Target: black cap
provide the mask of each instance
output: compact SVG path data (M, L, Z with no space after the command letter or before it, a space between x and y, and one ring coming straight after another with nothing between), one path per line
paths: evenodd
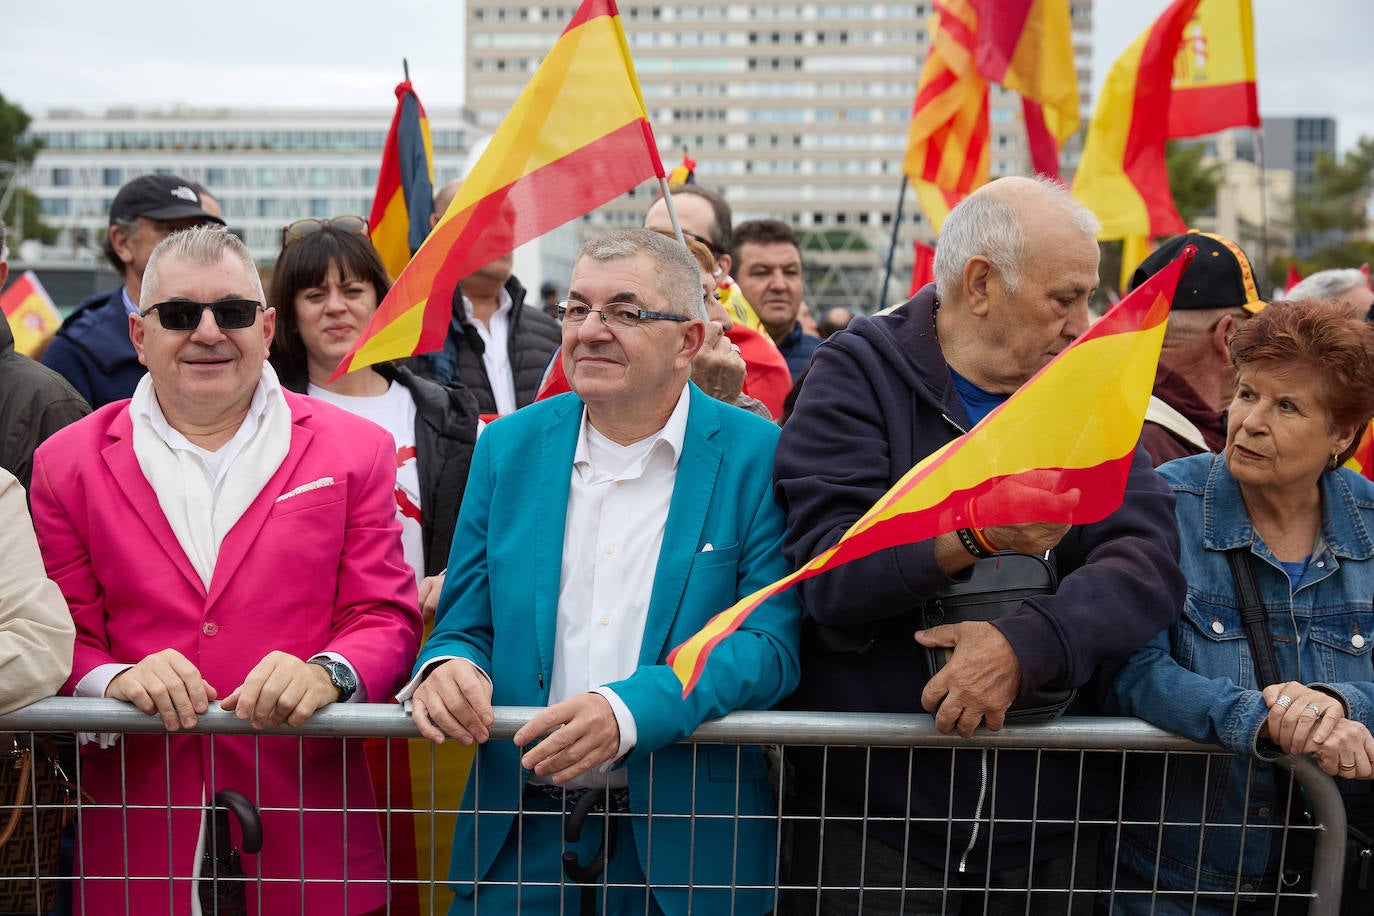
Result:
M1132 276L1129 289L1134 289L1177 257L1187 245L1194 245L1198 250L1193 260L1181 277L1172 302L1173 310L1241 308L1253 315L1268 305L1259 297L1249 259L1235 243L1218 235L1191 230L1161 244L1141 263Z
M179 176L150 174L139 177L125 184L118 192L111 206L110 219L112 225L117 221L130 221L139 217L165 221L194 219L223 226L224 220L203 210L195 184Z
M555 282L550 280L546 280L541 284L540 291L541 296L544 295L553 295L557 294L558 288Z

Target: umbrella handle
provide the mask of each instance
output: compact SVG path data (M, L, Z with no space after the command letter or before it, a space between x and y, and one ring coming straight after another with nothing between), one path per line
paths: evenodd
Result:
M253 854L259 852L262 847L262 826L258 809L244 794L232 789L221 789L214 795L215 822L216 836L221 849L230 849L229 826L229 811L238 818L242 834L242 852Z
M607 816L609 823L607 830L591 861L585 865L579 862L575 851L569 850L562 854L562 865L566 876L577 883L587 883L593 881L601 875L615 846L618 833L618 822L608 809ZM595 790L588 789L580 798L565 823L564 832L565 842L574 843L580 840L581 828L588 815L595 809L601 807L602 794Z

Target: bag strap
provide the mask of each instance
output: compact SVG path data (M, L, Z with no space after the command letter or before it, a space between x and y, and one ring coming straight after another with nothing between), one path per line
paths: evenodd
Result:
M1268 624L1267 611L1261 598L1250 559L1250 550L1247 546L1226 551L1241 608L1242 623L1252 656L1261 688L1281 682L1273 643Z

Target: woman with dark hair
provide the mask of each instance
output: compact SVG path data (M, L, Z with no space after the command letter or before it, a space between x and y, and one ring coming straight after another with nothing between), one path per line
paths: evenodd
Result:
M1374 673L1370 655L1374 629L1374 484L1339 466L1351 454L1358 432L1374 412L1374 329L1310 301L1274 303L1238 330L1230 345L1239 383L1229 410L1225 451L1179 459L1158 468L1175 493L1188 593L1181 620L1128 658L1110 687L1117 709L1191 739L1227 746L1238 755L1227 762L1194 756L1139 756L1125 785L1123 820L1115 860L1113 912L1231 912L1238 893L1241 907L1274 912L1274 893L1291 887L1308 867L1282 827L1302 811L1302 801L1274 760L1284 754L1312 754L1325 772L1351 781L1374 778L1374 742L1367 727L1374 717ZM1252 636L1242 623L1242 589L1247 580L1255 585L1264 618ZM1368 796L1368 783L1344 782L1347 796ZM1187 826L1203 815L1208 826Z
M372 421L390 431L397 444L397 503L406 560L418 574L421 608L428 622L433 616L478 429L477 402L461 384L445 386L423 379L399 364L384 363L355 370L331 382L330 376L358 338L389 289L390 280L380 257L366 235L367 223L361 217L348 216L325 220L301 220L286 226L269 293L270 304L277 310L277 325L270 358L284 388L319 398Z

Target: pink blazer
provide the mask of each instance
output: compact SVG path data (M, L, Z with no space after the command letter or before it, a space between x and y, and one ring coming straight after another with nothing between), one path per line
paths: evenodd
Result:
M208 593L176 540L134 455L128 401L111 404L48 439L35 455L32 492L33 513L45 564L71 607L77 631L74 665L65 694L96 666L111 662L131 663L169 646L181 652L224 697L268 651L279 648L304 659L323 651L338 652L354 666L369 701L385 702L405 679L417 654L421 627L413 572L404 563L394 505L395 447L383 430L342 410L287 392L293 423L291 447L282 465L223 542ZM177 735L126 736L116 747L86 754L82 786L95 800L81 815L78 838L77 912L126 912L135 913L188 913L201 803L220 788L236 788L263 808L264 848L257 856L245 856L245 870L266 880L249 888L250 913L364 913L386 903L386 863L361 740ZM333 483L293 492L328 477Z

